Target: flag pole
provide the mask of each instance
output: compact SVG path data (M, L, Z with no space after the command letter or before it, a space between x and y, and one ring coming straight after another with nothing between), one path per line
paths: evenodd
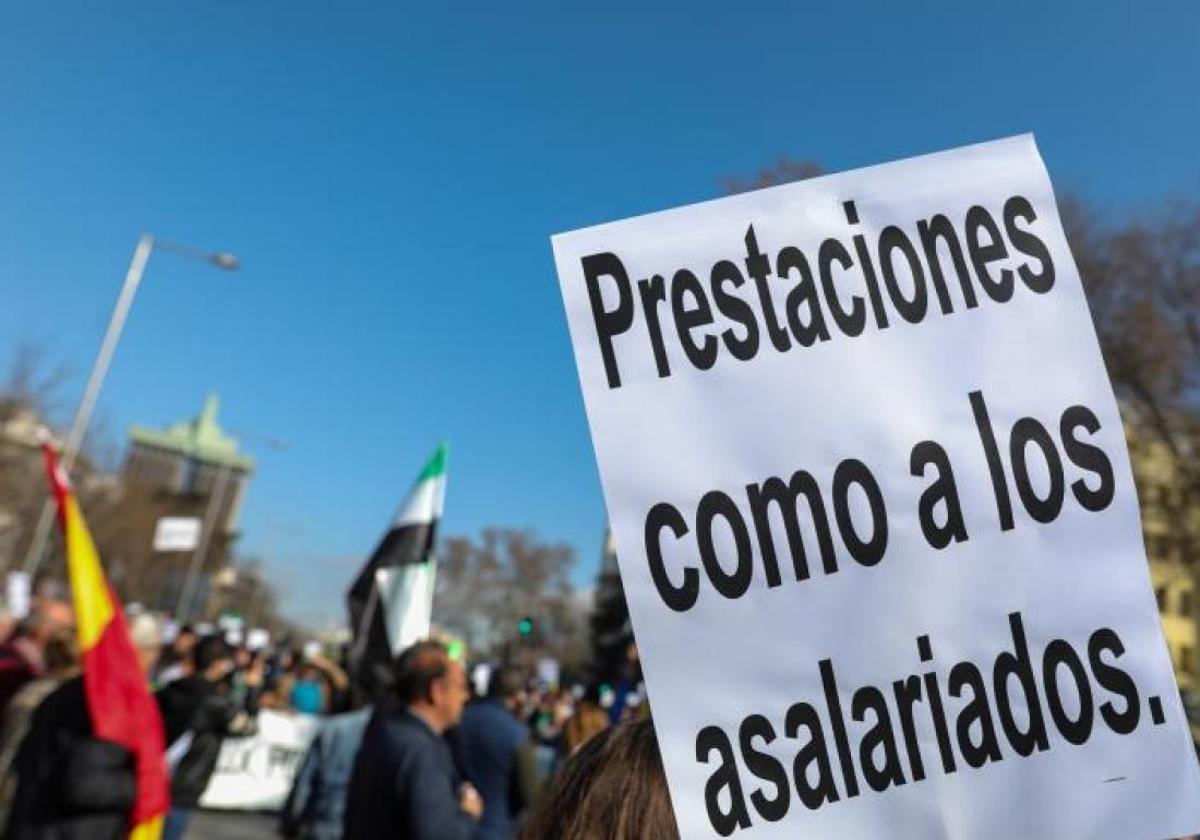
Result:
M202 523L202 531L200 539L194 550L175 611L175 620L180 624L184 624L192 610L192 599L199 572L209 548L214 532L223 523L218 523L217 519L224 504L227 486L233 471L233 460L223 465L212 490Z
M367 603L364 609L363 618L358 629L357 637L351 660L356 667L364 652L370 627L379 598L377 582L373 581Z

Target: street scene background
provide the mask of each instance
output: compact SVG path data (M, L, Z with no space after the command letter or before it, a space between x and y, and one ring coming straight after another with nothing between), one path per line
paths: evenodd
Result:
M1133 461L1151 576L1179 688L1200 734L1200 149L1200 7L1191 2L1008 4L985 13L949 3L852 9L783 3L578 9L548 3L444 10L364 4L277 3L149 6L123 2L0 10L0 427L0 574L6 582L4 635L43 604L67 599L68 557L50 502L42 448L48 434L57 442L107 576L128 614L156 617L168 653L183 629L222 638L255 710L327 716L355 676L356 634L346 593L383 544L430 454L446 442L444 505L431 520L432 627L462 659L480 694L494 665L514 665L527 680L521 709L549 773L571 714L594 702L613 723L640 717L648 704L604 509L549 244L551 233L1031 130L1047 163L1119 404ZM276 837L277 815L199 806L186 837ZM292 702L296 682L321 686L311 706ZM184 521L178 542L155 540L164 519Z

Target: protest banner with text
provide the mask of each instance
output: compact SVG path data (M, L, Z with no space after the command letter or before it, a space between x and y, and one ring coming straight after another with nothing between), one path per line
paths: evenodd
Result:
M319 727L319 718L296 713L261 710L258 716L258 728L253 736L229 738L223 742L214 772L200 802L202 807L219 810L247 810L278 811L283 807L305 754Z
M1111 838L1155 840L1200 830L1200 776L1152 594L1121 420L1046 170L1029 135L796 183L555 236L553 246L591 430L675 811L683 837Z

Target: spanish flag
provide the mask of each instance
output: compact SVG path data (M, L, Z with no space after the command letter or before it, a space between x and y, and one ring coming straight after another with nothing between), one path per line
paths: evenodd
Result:
M47 442L43 448L50 484L57 501L76 616L78 643L82 657L84 690L95 737L119 744L131 751L135 760L137 793L130 820L130 840L159 840L169 804L169 787L162 720L136 656L120 602L104 574L97 551L64 472L60 468L53 446Z

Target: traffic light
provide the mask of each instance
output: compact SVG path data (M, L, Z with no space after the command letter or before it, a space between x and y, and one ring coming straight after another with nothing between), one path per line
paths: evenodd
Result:
M534 619L528 616L520 618L517 624L517 630L519 635L526 638L532 635L534 630Z

